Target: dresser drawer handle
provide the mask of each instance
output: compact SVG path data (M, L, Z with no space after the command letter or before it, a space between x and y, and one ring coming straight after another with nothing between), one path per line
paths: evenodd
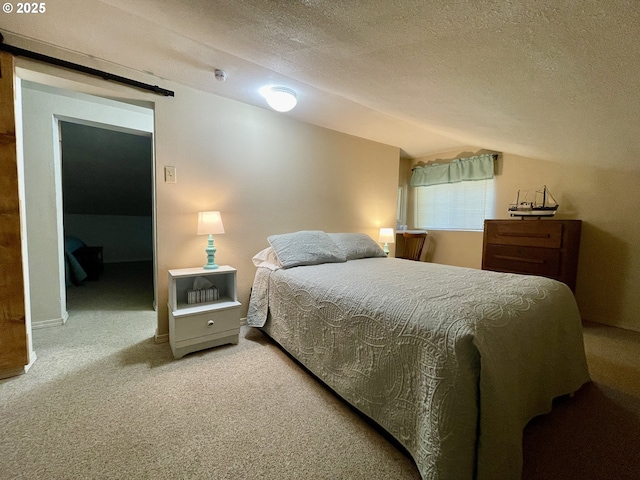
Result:
M512 256L500 255L494 255L495 258L498 259L504 260L515 261L526 263L540 264L544 264L545 262L544 260L528 258L516 257Z
M519 237L542 238L550 238L550 234L546 233L523 232L522 233L516 232L498 232L497 236L514 237Z
M208 326L210 327L214 326L214 320L209 320L207 323Z

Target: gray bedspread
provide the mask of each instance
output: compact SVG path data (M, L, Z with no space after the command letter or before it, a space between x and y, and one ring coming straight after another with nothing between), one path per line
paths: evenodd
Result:
M376 421L405 446L412 455L424 479L519 479L522 467L522 435L524 427L533 416L550 411L553 398L576 391L589 377L585 359L580 316L571 290L562 283L539 277L507 274L389 258L370 258L338 263L274 270L257 268L248 314L248 325L262 327L276 341L351 404Z

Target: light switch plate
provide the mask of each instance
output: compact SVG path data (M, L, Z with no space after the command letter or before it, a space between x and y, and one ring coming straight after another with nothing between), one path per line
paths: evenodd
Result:
M176 167L172 166L165 166L165 182L168 183L177 183L176 172Z

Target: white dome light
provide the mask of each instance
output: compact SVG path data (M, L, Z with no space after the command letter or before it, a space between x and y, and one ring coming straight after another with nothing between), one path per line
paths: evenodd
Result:
M265 97L267 102L271 108L279 112L285 112L289 111L295 107L297 103L297 100L295 91L289 88L280 86L268 86L260 89L260 93Z

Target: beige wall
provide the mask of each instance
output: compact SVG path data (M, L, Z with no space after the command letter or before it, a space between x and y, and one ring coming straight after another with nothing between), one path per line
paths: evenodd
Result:
M399 149L295 121L284 115L173 85L176 90L176 99L156 109L157 225L160 306L166 304L166 270L199 265L205 262L206 238L196 236L196 213L201 210L220 210L226 233L215 237L217 250L216 263L238 267L239 300L246 307L255 270L250 257L267 246L267 235L306 229L364 232L376 239L379 226L394 226ZM162 165L176 165L178 184L165 184L162 175ZM161 312L160 328L164 328L166 312Z
M640 330L640 172L628 172L574 165L530 159L504 153L499 160L495 179L496 197L495 218L509 218L506 212L508 204L513 202L518 189L535 187L546 184L560 206L555 218L583 220L576 295L583 319L634 330ZM432 262L481 268L482 232L447 232L430 232L435 240ZM461 150L415 159L412 164L437 159L449 159L461 155ZM464 152L471 153L481 152L480 148L467 148ZM409 206L414 202L410 187ZM408 219L412 223L413 215L410 209Z
M232 265L238 269L239 298L245 313L255 269L250 257L267 246L267 235L305 229L363 232L377 240L378 227L395 225L399 149L296 121L286 115L232 101L163 80L128 71L118 72L110 65L96 67L175 91L175 98L159 96L21 59L21 75L27 79L73 90L122 100L126 99L151 105L155 113L156 245L157 264L158 334L161 338L168 333L167 294L167 269L201 266L205 261L206 237L196 236L197 212L203 210L221 210L226 233L215 237L217 250L216 263ZM164 165L176 166L177 184L164 183ZM43 52L54 56L59 52Z

